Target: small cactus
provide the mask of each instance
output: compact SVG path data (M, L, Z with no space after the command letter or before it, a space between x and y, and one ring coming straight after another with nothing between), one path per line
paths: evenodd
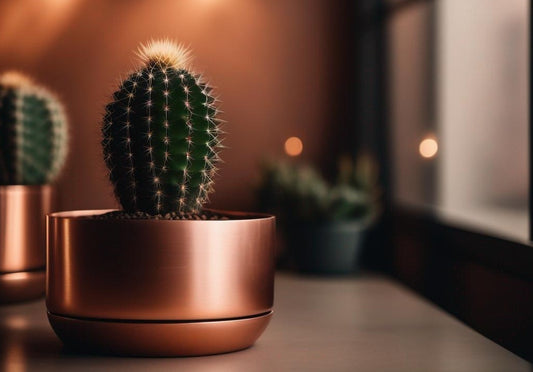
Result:
M61 170L66 158L67 148L67 122L62 103L54 95L44 88L37 85L29 78L17 72L8 72L0 75L0 185L34 185L47 184L53 182Z
M257 192L261 210L275 214L282 225L289 226L293 223L334 221L355 219L368 220L373 217L376 212L377 206L373 189L366 189L350 180L344 181L345 175L335 184L328 184L322 176L311 166L289 163L281 161L263 163L262 176ZM350 164L348 169L345 164L341 164L341 171L353 174L353 168Z
M176 212L182 214L199 213L213 187L213 179L219 158L217 151L221 146L219 138L220 121L217 117L216 99L211 95L211 89L200 76L192 73L188 68L189 50L166 40L141 45L138 53L143 65L127 77L113 95L113 101L107 105L102 128L104 157L110 172L110 179L114 186L114 192L126 212L140 211L153 215L159 215Z

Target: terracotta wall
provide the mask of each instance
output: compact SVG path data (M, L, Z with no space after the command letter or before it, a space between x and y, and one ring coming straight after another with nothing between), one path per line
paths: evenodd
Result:
M111 188L107 180L100 150L100 119L104 105L116 85L119 76L136 65L132 51L139 43L154 37L170 37L191 46L194 52L196 70L204 72L217 87L223 103L224 119L228 121L227 148L223 154L224 164L219 177L212 205L221 208L249 210L253 206L252 189L259 159L268 156L283 156L283 142L288 136L299 135L304 141L303 159L321 162L327 156L328 146L324 146L324 138L328 138L328 103L331 99L329 67L333 65L331 47L331 2L326 0L124 0L19 0L0 2L0 71L14 68L27 72L56 91L66 102L71 122L71 152L68 164L58 184L60 209L104 208L115 206Z

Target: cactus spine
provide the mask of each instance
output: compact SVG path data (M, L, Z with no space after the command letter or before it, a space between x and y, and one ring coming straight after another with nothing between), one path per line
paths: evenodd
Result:
M113 95L113 101L107 105L102 128L104 157L110 172L110 179L114 186L114 192L126 212L143 212L154 215L176 212L183 214L199 212L213 188L213 178L219 158L217 152L220 147L219 130L220 121L217 117L216 99L211 95L211 88L188 69L189 52L184 48L164 39L141 46L138 53L142 61L142 67L129 75Z
M0 76L0 185L35 185L51 183L55 180L65 161L67 150L67 122L62 104L54 95L44 88L37 85L29 78L19 73L13 72L7 72Z

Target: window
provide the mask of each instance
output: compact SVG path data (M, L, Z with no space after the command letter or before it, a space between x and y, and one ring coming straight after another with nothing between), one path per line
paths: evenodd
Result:
M483 334L529 360L533 360L533 250L528 230L528 200L532 189L529 183L531 169L529 148L531 137L529 112L530 100L530 2L526 0L399 0L387 1L384 26L387 36L383 63L387 66L388 119L386 125L390 172L391 273L411 287Z
M395 200L404 205L428 208L443 220L475 230L522 241L528 240L528 179L529 167L528 144L528 85L529 2L525 0L498 0L488 3L484 0L448 0L421 2L395 15L389 24L391 39L391 110L393 145Z

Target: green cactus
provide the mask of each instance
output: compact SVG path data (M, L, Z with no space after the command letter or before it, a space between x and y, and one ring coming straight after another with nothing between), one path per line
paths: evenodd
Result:
M61 169L65 161L67 149L67 122L61 102L51 93L46 89L35 84L31 79L17 72L8 72L0 75L0 185L32 185L47 184L54 181Z
M213 179L219 159L217 151L221 146L219 138L221 120L217 119L216 99L211 95L211 88L188 68L189 51L167 40L141 45L138 53L143 63L140 69L130 74L121 84L113 96L114 101L107 105L102 128L104 157L110 172L110 179L114 186L115 194L126 212L144 212L154 216L176 212L182 214L199 213L213 187Z
M262 167L262 175L257 192L260 209L266 212L274 213L282 225L290 225L295 223L333 221L355 219L365 220L373 216L377 207L373 193L373 189L367 189L349 180L344 181L348 175L344 174L336 184L330 185L312 166L297 164L280 161L278 162L265 162ZM355 176L353 168L350 164L348 169L346 164L341 164L341 172L348 172L350 177Z

